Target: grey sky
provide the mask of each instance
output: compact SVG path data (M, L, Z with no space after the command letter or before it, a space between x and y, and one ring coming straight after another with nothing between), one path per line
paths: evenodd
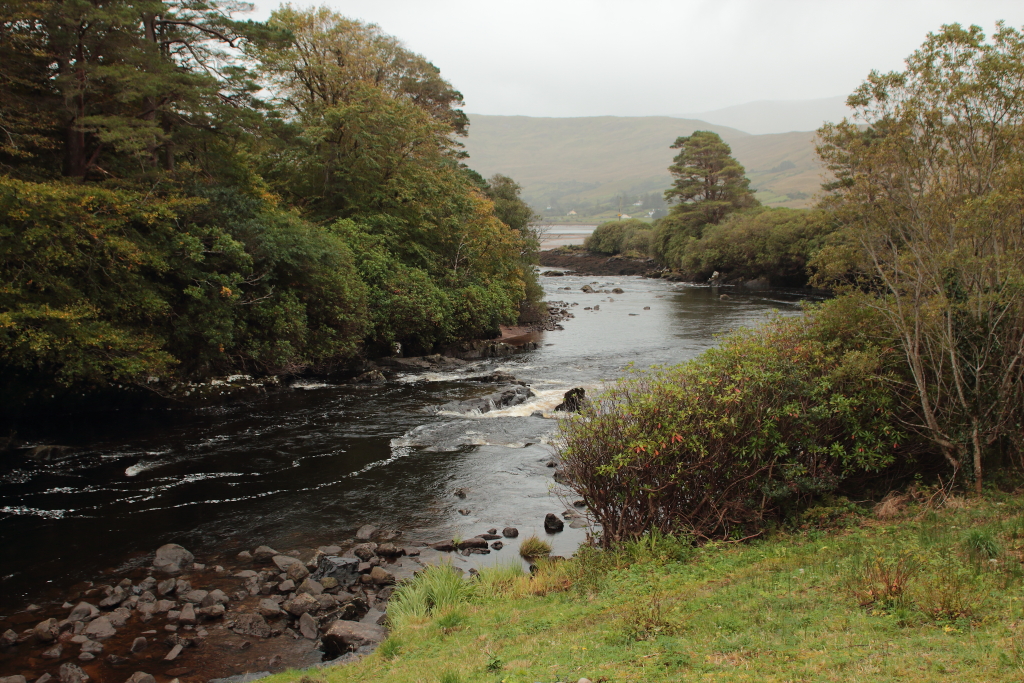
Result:
M756 100L798 100L849 94L872 69L899 70L905 58L944 23L979 24L990 34L999 18L1018 28L1024 25L1024 2L993 0L893 0L883 1L793 0L638 0L631 2L604 0L330 0L318 2L297 1L295 7L325 4L348 17L374 22L437 65L445 76L463 95L470 113L537 116L676 115L711 110ZM256 18L263 18L280 3L258 0Z

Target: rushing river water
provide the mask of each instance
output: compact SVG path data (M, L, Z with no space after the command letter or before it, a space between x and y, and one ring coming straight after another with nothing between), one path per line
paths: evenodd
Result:
M760 321L769 309L797 312L800 297L793 293L684 286L657 280L571 276L543 278L549 301L579 302L563 331L538 334L539 349L500 361L480 361L450 373L406 373L383 386L311 384L251 403L197 410L114 414L23 425L21 436L31 443L59 443L79 449L68 458L36 467L4 471L0 485L0 610L21 610L29 601L62 600L62 591L74 582L132 566L163 543L176 542L209 560L265 543L280 548L321 545L349 537L363 523L405 531L405 539L433 540L472 536L491 527L518 526L526 536L542 529L544 514L565 509L553 486L549 463L557 420L531 415L538 410L549 414L567 389L581 385L591 391L620 376L627 363L642 367L680 362L713 345L718 334ZM495 390L465 378L500 368L529 384L537 396L523 405L475 416L436 412L439 405ZM570 555L585 533L568 527L552 538L557 554ZM579 287L592 283L595 289L623 288L624 294L583 294ZM476 561L516 559L513 547ZM464 488L465 499L452 494Z

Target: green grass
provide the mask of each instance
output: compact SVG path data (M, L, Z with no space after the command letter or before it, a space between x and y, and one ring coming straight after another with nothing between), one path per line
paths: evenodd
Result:
M450 681L524 683L590 679L594 681L1012 681L1024 679L1024 624L1021 554L1024 544L1024 497L995 495L980 501L956 500L939 510L912 504L899 516L883 522L870 515L846 517L849 527L824 532L811 528L747 544L712 544L697 548L668 537L650 537L613 552L585 550L573 561L542 561L532 576L510 566L486 570L464 590L450 588L451 570L431 572L399 589L391 612L395 625L390 641L375 654L355 664L323 670L328 683L381 680L398 683ZM422 601L425 594L448 595L443 605L406 611L396 620L396 607ZM298 681L302 672L285 672L266 682Z
M520 555L525 558L532 558L549 555L551 551L551 545L534 535L523 540L519 549Z

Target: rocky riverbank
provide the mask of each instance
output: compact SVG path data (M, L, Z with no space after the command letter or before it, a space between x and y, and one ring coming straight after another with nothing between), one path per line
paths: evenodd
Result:
M542 267L564 269L580 275L611 276L638 275L648 277L660 277L663 268L652 259L648 258L640 259L629 258L619 255L611 257L579 249L555 249L539 252L539 262ZM557 276L561 274L558 270L542 273L549 276Z
M69 589L63 604L31 605L16 614L0 618L0 683L175 683L234 683L244 675L247 681L282 669L342 665L370 653L387 637L387 605L396 585L429 565L452 561L453 554L469 557L503 550L515 552L519 531L516 527L491 528L472 538L401 544L401 532L364 525L350 538L324 546L280 552L265 545L227 557L214 555L201 562L186 548L172 543L160 547L144 564L120 576L109 576L101 583L89 582ZM563 521L552 512L542 521L546 533L562 532ZM583 516L569 508L561 516L578 528Z

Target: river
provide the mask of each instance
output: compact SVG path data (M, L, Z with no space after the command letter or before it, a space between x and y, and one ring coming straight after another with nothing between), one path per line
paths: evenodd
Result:
M799 311L799 293L688 286L633 277L542 277L549 301L577 302L564 330L538 334L539 349L499 361L480 361L450 373L404 373L380 387L307 382L252 403L200 409L118 413L23 423L20 434L27 444L58 443L78 449L68 458L33 468L22 463L3 472L0 488L0 609L9 614L31 602L62 601L67 585L140 566L158 545L176 541L210 562L265 543L277 548L314 547L348 538L365 523L403 531L405 541L470 537L491 527L518 526L524 536L540 533L545 513L564 511L549 469L557 423L550 413L567 389L582 385L590 392L621 375L628 363L640 367L681 362L714 344L719 333L759 322L773 308L788 314ZM478 416L436 412L437 405L493 391L494 387L465 379L498 368L528 383L537 396L522 405ZM568 528L552 537L555 554L570 555L584 537L584 530ZM472 556L476 563L518 559L513 545L490 556ZM623 289L623 294L582 294L584 283L600 290ZM452 494L463 488L465 499Z

